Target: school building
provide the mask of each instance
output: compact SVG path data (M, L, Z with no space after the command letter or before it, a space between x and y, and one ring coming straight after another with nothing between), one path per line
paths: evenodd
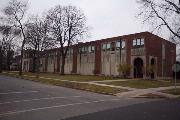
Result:
M132 34L115 37L99 40L84 43L80 43L70 46L65 61L65 74L71 74L92 75L119 76L119 74L116 67L120 64L126 64L132 67L128 74L128 77L133 78L147 78L147 66L154 65L154 70L152 74L154 78L159 78L164 77L168 78L173 77L172 66L176 61L176 46L175 44L149 32L143 32L139 33ZM59 48L43 51L40 61L40 72L52 72L57 73L61 71L61 56L59 53ZM25 52L23 62L23 71L32 71L32 63L33 59L31 55L28 54L31 52Z

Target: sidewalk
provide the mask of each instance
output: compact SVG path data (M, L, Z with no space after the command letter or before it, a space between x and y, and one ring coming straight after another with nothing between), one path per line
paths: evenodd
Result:
M174 88L174 86L171 86L167 87L162 87L156 88L142 89L137 89L132 91L115 94L120 97L138 97L142 95L151 93L156 95L160 95L165 97L168 98L175 98L180 96L164 93L160 92L161 90L165 90ZM180 86L177 86L177 88L180 88Z

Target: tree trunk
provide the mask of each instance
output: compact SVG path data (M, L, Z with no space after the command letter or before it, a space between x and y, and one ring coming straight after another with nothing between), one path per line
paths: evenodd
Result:
M37 55L37 65L36 78L39 78L40 69L39 71L40 63L40 54L39 43L38 46L36 53Z
M2 50L0 45L0 73L2 73Z
M60 72L60 52L58 50L57 55L57 72Z
M33 60L33 66L32 73L35 73L36 71L36 61L37 61L34 53Z
M22 76L22 67L23 61L22 63L24 51L23 49L24 47L22 45L21 50L20 62L19 75Z
M10 56L11 58L10 53L7 53L7 57L6 60L7 58L6 65L6 70L9 71L10 69ZM8 52L9 52L9 51L8 50Z
M36 62L37 60L36 71L36 78L39 78L39 71L40 63L39 50L37 53L37 58Z
M66 56L62 55L62 60L61 71L61 75L64 75L64 71L65 63L65 57Z

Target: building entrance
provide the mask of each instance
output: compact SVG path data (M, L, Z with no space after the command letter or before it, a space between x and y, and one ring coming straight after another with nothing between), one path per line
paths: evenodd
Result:
M140 58L136 58L134 61L134 78L143 78L143 60Z

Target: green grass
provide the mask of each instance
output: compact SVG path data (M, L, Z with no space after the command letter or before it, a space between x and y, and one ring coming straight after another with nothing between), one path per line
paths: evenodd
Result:
M129 80L127 81L121 81L107 82L102 82L100 83L106 84L118 86L128 87L142 89L153 88L162 87L171 86L175 85L173 83L169 81L168 83L166 80L166 82L154 80Z
M160 92L166 93L174 95L180 95L180 88L177 88L175 92L175 87L174 89L170 89L161 91Z
M114 80L119 79L121 78L115 77L100 76L86 75L63 75L63 76L59 74L53 73L40 73L40 77L43 77L57 79L64 80L77 81L81 82L96 81L110 80ZM34 73L27 72L23 73L23 75L35 76L36 74ZM19 74L16 72L10 72L8 73Z
M26 76L20 76L16 74L12 74L2 73L2 75L5 75L18 78L34 81L39 82L46 84L49 84L59 86L66 87L74 89L82 90L98 93L112 95L114 95L121 92L125 92L129 90L124 89L116 88L105 86L94 85L86 83L77 83L69 81L63 81L57 80L53 80L53 77L52 79L38 78Z

